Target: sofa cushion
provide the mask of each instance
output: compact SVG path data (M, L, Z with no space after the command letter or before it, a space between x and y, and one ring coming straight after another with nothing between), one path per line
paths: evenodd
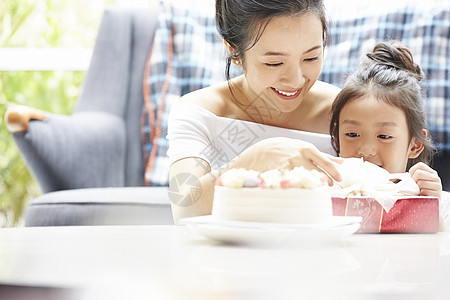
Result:
M166 187L126 187L122 188L98 188L80 189L51 192L43 195L31 201L27 207L25 213L25 226L67 226L90 225L143 225L166 224L173 224L173 220L168 195L168 191Z

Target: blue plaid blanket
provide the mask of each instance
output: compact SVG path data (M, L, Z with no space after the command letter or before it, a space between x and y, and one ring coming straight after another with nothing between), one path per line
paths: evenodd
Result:
M331 42L326 51L326 56L320 79L326 82L342 87L347 75L355 70L360 58L372 48L377 42L395 39L411 49L415 59L422 67L427 77L423 83L426 111L431 135L439 149L450 150L450 5L445 5L441 0L429 0L425 3L422 1L408 0L406 6L391 1L386 5L377 1L351 1L351 7L340 1L331 0L326 3L329 16L331 20L330 28Z
M393 39L398 40L411 49L416 60L422 67L428 78L424 80L425 102L431 135L440 149L450 150L450 7L444 5L438 0L428 0L426 4L417 0L408 0L406 8L391 0L389 5L383 5L377 1L326 0L326 7L331 20L330 31L331 43L326 47L324 66L319 79L341 87L349 73L354 71L361 57L378 42ZM147 61L144 82L145 103L142 116L142 138L146 167L145 178L148 185L168 185L167 130L167 119L171 105L186 93L224 80L225 59L226 51L221 38L215 28L214 0L196 0L194 1L164 1L163 10L160 15L152 50ZM234 69L234 75L239 74L239 70Z
M166 1L162 4L164 10L160 13L152 49L149 55L144 76L144 93L145 103L141 120L142 124L142 136L144 155L146 161L145 178L146 184L154 186L168 185L168 172L169 168L167 155L168 143L166 138L167 132L167 119L171 104L178 100L182 95L224 80L226 50L222 39L215 28L214 7L214 1L204 0L196 1Z

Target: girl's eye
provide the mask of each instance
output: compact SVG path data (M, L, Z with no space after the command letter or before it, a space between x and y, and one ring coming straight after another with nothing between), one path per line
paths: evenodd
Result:
M349 133L344 134L349 137L359 137L359 134L351 132Z
M381 135L376 136L381 139L388 139L392 138L392 136L386 135L381 134Z
M282 65L282 63L277 63L273 64L267 63L265 65L269 67L277 67Z

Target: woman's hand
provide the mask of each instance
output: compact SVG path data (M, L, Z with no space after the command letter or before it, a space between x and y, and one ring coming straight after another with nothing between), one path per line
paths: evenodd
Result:
M420 189L420 196L432 196L441 199L442 193L442 187L441 180L437 172L427 165L423 163L419 162L410 168L409 172L414 181L416 182Z
M232 167L238 168L239 167L256 170L262 172L272 169L283 168L291 169L295 167L302 166L308 169L315 169L325 173L331 180L342 181L341 176L337 168L335 163L341 163L343 158L334 157L330 155L320 152L313 144L295 139L280 137L265 139L255 144L244 151L232 161Z
M176 224L182 218L211 214L213 199L215 181L222 173L232 168L241 168L252 169L261 172L273 169L282 168L291 169L298 166L303 166L308 169L316 169L324 173L330 178L329 182L332 183L332 180L341 181L341 176L336 167L336 162L342 162L343 158L338 158L321 152L314 146L310 143L294 139L278 137L266 139L259 142L250 147L237 156L230 162L215 170L212 170L207 162L199 158L188 157L175 162L170 167L170 176L169 195L171 202L173 216Z

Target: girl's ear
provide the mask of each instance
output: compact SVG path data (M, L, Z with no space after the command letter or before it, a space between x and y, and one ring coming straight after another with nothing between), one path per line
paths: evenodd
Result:
M339 135L336 123L333 124L332 137L332 142L334 143L335 147L336 150L337 148L338 153L336 154L340 154L339 137Z
M424 145L423 144L418 138L414 137L413 137L410 144L408 158L417 158L421 153L424 149ZM427 138L427 130L423 128L422 132L425 138L426 136Z

